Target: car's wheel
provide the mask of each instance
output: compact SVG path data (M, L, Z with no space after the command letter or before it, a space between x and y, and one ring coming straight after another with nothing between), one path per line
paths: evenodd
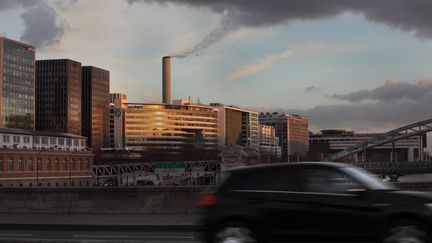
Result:
M413 221L400 221L388 229L384 236L383 243L429 243L429 236L427 231L419 224Z
M218 228L213 235L213 242L216 243L256 243L258 242L256 234L249 225L239 222L231 222L226 224L225 224Z

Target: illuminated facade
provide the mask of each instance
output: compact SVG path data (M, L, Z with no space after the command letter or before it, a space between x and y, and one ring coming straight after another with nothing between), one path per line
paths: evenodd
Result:
M125 144L127 148L145 151L161 149L167 152L174 152L189 148L204 149L217 149L218 129L218 110L212 107L204 105L179 105L156 103L141 104L129 103L124 111L125 119Z
M238 145L245 146L253 148L258 149L259 143L259 134L258 113L256 112L244 109L234 106L226 106L222 104L218 103L212 103L211 106L218 108L219 112L219 124L220 128L219 135L219 147L222 148L228 145Z
M281 156L281 148L279 144L279 139L276 135L276 131L275 127L268 125L259 125L260 136L258 137L260 138L259 149L261 157L266 157L266 155L269 159L272 158L280 158Z
M32 46L2 37L0 37L0 127L11 128L18 128L30 130L35 128L35 50Z
M282 158L289 160L289 156L294 155L305 155L309 150L309 130L308 126L309 122L308 118L304 116L287 114L274 112L275 113L260 113L259 118L260 124L274 126L276 130L276 136L279 137L279 141L282 151Z
M89 147L93 148L94 151L98 151L104 147L108 147L109 141L109 105L110 101L109 84L110 78L109 71L91 66L83 66L82 71L82 135L88 138Z

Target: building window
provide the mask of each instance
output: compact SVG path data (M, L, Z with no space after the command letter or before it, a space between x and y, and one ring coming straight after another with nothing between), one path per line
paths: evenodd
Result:
M55 169L55 171L59 171L59 164L58 160L55 160L55 165L54 163Z
M8 161L8 171L13 171L14 169L13 159L11 156Z
M61 146L65 145L64 144L64 138L59 138L58 140L58 144Z
M75 147L79 146L78 145L78 141L79 140L75 139L73 141Z
M10 136L8 135L3 135L3 142L9 143L10 141Z
M67 171L67 164L65 159L64 161L63 159L62 164L63 171Z
M66 145L70 146L71 144L71 140L72 139L68 138L66 140Z
M48 143L48 138L44 137L42 137L42 144L47 145Z
M30 142L30 137L24 137L24 143L29 144Z
M50 138L50 145L56 145L56 138Z
M32 159L29 159L28 162L28 169L29 171L33 171L33 163Z
M47 160L46 163L46 169L47 171L51 171L51 165L50 160Z
M20 143L20 136L13 136L13 143Z
M21 158L19 158L18 165L18 169L19 171L23 171L24 170L23 163L23 159Z
M3 171L3 161L4 160L0 159L0 171Z
M75 164L73 159L71 159L70 164L70 170L75 170Z
M85 164L85 170L90 170L89 163L86 159Z
M37 162L37 171L41 170L42 168L42 164L40 159L38 159Z
M35 144L39 144L40 138L39 140L39 136L35 136L34 138L34 142Z
M82 170L82 164L81 160L78 160L78 170Z

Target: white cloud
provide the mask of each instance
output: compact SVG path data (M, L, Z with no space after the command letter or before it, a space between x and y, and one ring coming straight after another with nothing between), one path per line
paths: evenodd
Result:
M310 56L338 52L344 52L358 50L358 48L354 47L347 46L341 45L331 45L315 43L307 43L302 45L296 45L290 46L285 50L281 52L271 54L265 57L260 61L256 63L253 63L238 67L237 69L227 74L226 79L230 80L237 79L258 74L267 70L271 68L281 61L289 58Z

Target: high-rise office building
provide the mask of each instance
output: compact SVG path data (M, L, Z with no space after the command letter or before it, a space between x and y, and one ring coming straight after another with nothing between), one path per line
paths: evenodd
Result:
M274 112L275 113L260 113L259 118L259 123L263 125L270 125L275 127L276 131L276 136L279 137L279 142L282 149L282 158L288 160L290 155L305 155L309 150L309 130L308 126L309 122L308 118L304 116L287 114Z
M34 129L35 125L35 54L35 50L32 46L16 41L2 37L0 37L0 127L11 128L18 128L30 130Z
M112 148L120 149L125 147L124 132L124 112L127 107L127 94L113 93L110 96L110 121L109 126L110 124L109 135L109 147Z
M37 130L71 133L81 136L81 63L67 59L56 59L54 60L40 60L36 61L36 126Z
M93 150L98 151L104 147L108 147L109 143L109 106L110 102L109 83L109 71L91 66L84 66L82 69L82 135L88 138L88 144Z

